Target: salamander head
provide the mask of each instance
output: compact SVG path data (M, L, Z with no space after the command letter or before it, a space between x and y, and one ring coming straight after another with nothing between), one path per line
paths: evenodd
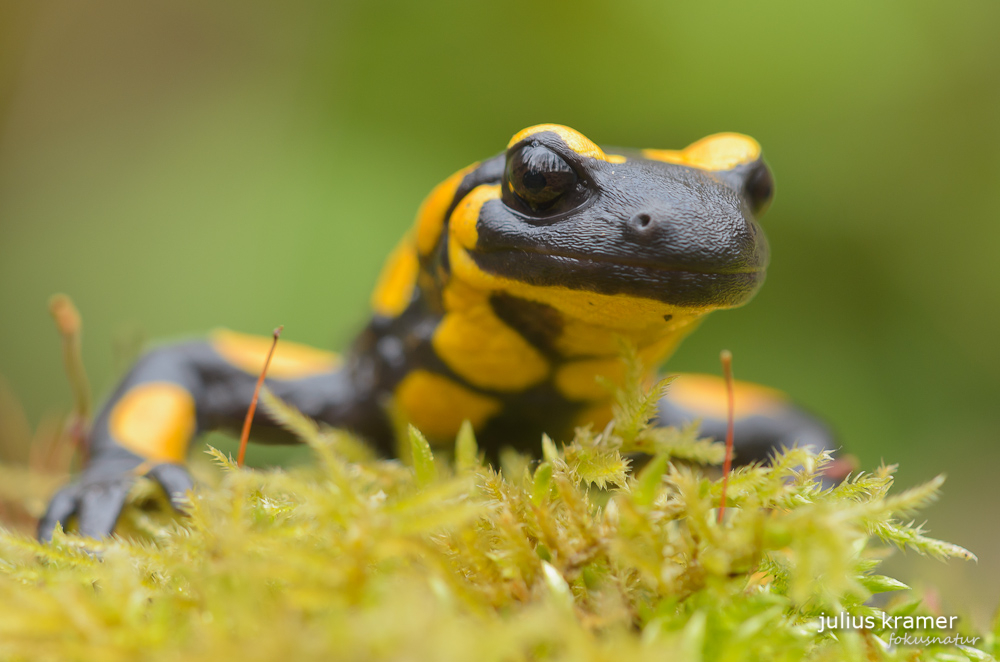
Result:
M469 190L450 215L448 256L455 275L481 286L501 286L517 295L538 300L531 292L546 288L645 301L692 312L737 306L749 300L763 282L768 258L767 241L755 218L768 206L774 185L755 140L738 134L716 134L681 150L615 150L610 155L576 131L559 125L537 125L515 134L505 153L481 165L477 171L494 179ZM558 306L546 295L545 302Z

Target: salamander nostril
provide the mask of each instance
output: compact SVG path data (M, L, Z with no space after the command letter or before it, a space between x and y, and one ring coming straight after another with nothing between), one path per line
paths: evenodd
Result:
M650 238L657 226L657 222L654 219L652 214L648 212L643 211L634 214L629 219L626 225L627 231L631 233L634 238L645 241Z

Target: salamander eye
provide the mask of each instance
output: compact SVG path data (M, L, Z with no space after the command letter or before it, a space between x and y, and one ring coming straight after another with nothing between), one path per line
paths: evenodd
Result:
M774 189L774 181L770 169L760 160L747 175L744 185L744 190L751 204L754 214L759 216L766 211L773 197Z
M527 145L512 153L507 159L505 177L507 188L534 210L539 211L549 208L562 196L576 187L578 176L571 166L556 153L541 145Z

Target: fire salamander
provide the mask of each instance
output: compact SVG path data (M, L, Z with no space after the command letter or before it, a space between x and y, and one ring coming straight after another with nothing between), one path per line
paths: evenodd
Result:
M734 133L713 134L681 150L604 150L582 134L561 125L537 125L518 132L501 154L461 170L438 185L421 205L414 228L389 257L372 296L372 319L343 356L284 341L279 344L267 378L270 390L312 418L359 433L387 456L394 450L390 403L433 441L451 442L464 419L472 422L481 446L492 452L505 444L532 452L543 431L563 439L580 423L606 424L610 416L609 391L594 378L621 379L620 338L635 345L645 365L659 366L709 311L745 304L763 283L769 247L757 220L771 202L774 182L755 139ZM124 378L93 423L89 463L79 480L56 494L39 526L39 538L49 539L55 526L76 517L81 534L96 537L111 533L136 475L146 475L158 482L176 502L193 486L184 462L192 437L207 430L240 428L271 340L221 330L205 340L160 347L144 355ZM826 449L832 440L824 427L773 390L742 383L737 391L737 457L744 462L759 459L777 445L798 443ZM722 381L706 376L681 376L660 405L661 423L677 424L701 417L704 434L722 436L725 424ZM261 411L253 421L257 441L294 441Z

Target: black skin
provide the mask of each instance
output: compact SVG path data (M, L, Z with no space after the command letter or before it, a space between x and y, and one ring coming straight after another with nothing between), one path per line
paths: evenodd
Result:
M479 239L472 257L482 270L535 285L561 285L575 289L655 299L678 306L732 307L748 300L761 285L768 258L767 242L755 219L770 202L773 185L768 167L759 159L719 173L645 159L627 150L612 150L628 157L627 163L615 164L582 156L567 147L557 133L537 133L466 174L445 217L479 184L502 183L503 197L484 204L477 223ZM108 429L112 406L135 385L169 381L189 391L196 405L196 435L211 430L239 430L258 377L229 364L208 341L194 341L157 348L137 362L95 419L90 441L90 462L78 480L55 495L39 525L38 538L49 541L55 527L75 516L80 533L95 538L111 533L139 469L162 486L179 510L194 483L183 464L153 464L119 444ZM396 386L412 369L425 369L466 385L435 353L430 340L445 311L440 290L451 276L445 231L436 251L421 258L422 280L405 312L393 318L375 315L345 354L342 366L307 378L266 380L276 395L318 421L358 432L386 457L395 448L387 408ZM548 380L518 393L491 393L504 407L476 436L491 457L505 444L536 454L539 448L525 445L546 432L566 436L584 404L567 401ZM774 448L800 442L818 450L832 448L833 437L816 419L790 405L736 420L737 460L743 462L764 459ZM554 345L563 321L556 309L499 292L489 300L494 313L555 364L562 360ZM259 409L253 422L255 441L292 444L295 440ZM699 416L667 398L660 405L661 424L685 424ZM701 423L704 434L722 438L726 421L708 418Z

